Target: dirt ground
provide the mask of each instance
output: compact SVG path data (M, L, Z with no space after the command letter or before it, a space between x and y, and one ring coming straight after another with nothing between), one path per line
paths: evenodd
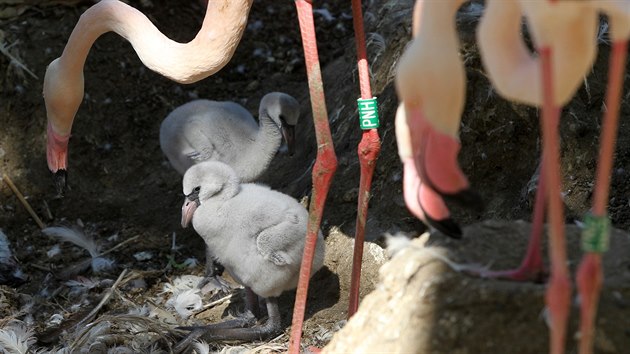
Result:
M246 32L231 62L217 74L193 85L178 85L144 68L129 44L113 33L102 36L92 49L85 67L85 97L75 120L69 153L69 191L63 199L56 198L45 158L45 112L41 91L46 64L59 56L75 23L91 1L48 1L43 5L30 1L0 0L0 43L6 49L0 57L0 170L12 179L47 225L82 225L86 233L94 236L103 251L132 239L109 254L116 266L106 273L79 272L80 277L115 280L124 268L131 272L99 316L121 313L157 297L164 284L183 274L202 274L203 265L183 270L172 265L193 256L203 264L203 242L192 230L179 227L181 199L180 175L169 166L158 145L159 124L172 109L195 98L238 101L256 116L259 99L269 91L284 91L302 102L302 113L297 132L296 156L277 155L262 182L302 200L311 190L311 170L316 150L299 29L292 1L254 0ZM303 344L323 347L346 318L351 240L338 241L354 233L359 175L356 148L360 139L355 100L359 97L350 1L317 1L316 27L329 116L339 163L321 225L334 256L328 258L327 267L312 278ZM461 128L462 151L459 159L473 186L481 192L488 207L476 215L454 208L454 216L465 225L488 219L514 220L530 218L533 196L531 185L541 153L537 110L505 101L494 93L485 75L474 42L477 7L463 9L458 21L468 79L466 107ZM66 319L77 319L94 308L109 286L97 286L78 302L71 296L63 274L77 277L67 266L85 260L85 252L63 243L60 254L50 257L46 254L60 242L42 234L5 183L0 185L0 226L11 242L15 255L31 281L17 287L3 286L0 292L8 305L0 308L2 315L24 320L27 314L43 348L68 345L57 325L50 325L51 315L60 314ZM382 148L373 184L367 235L376 254L382 233L402 231L418 236L425 227L407 212L401 194L401 168L396 151L393 122L397 102L392 82L396 63L410 36L411 0L365 1L364 8L373 94L379 98ZM603 35L597 63L573 101L563 111L562 129L563 187L568 223L580 218L589 209L606 80L608 46ZM177 3L160 0L129 1L149 17L160 30L172 39L185 43L195 36L205 13L200 2ZM611 188L610 215L614 226L625 231L630 225L630 148L629 104L624 95L617 153ZM505 239L474 244L492 251L480 253L472 247L446 246L464 260L516 266L524 250L524 243L517 248ZM280 299L286 332L274 342L280 352L286 348L294 294L288 292ZM377 256L366 268L362 296L373 290L378 279L376 269L383 257ZM521 291L535 318L541 309L540 292ZM630 347L630 325L625 322L613 336L617 342ZM546 343L546 337L510 338L516 347L537 348L529 342ZM506 282L489 282L490 293L502 298ZM619 272L630 272L629 253L618 255ZM499 320L482 326L488 337L505 325ZM450 351L449 336L435 342L434 352ZM483 314L489 308L472 306L467 311ZM140 260L133 255L147 251L151 258ZM469 295L459 291L451 296L464 298ZM174 232L179 249L172 249ZM450 326L465 326L455 320ZM509 319L509 310L501 313Z

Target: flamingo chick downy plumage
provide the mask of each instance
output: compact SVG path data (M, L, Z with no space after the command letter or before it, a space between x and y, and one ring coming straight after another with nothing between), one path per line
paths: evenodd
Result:
M234 169L241 182L253 182L266 170L281 144L283 135L291 154L294 149L294 128L299 118L300 108L298 101L291 96L280 92L273 92L264 96L260 103L258 124L247 109L236 103L205 100L196 100L178 107L167 116L160 126L160 145L172 166L183 175L188 168L197 163L212 160L224 162Z
M191 335L195 337L203 336L206 340L257 340L273 335L281 329L280 315L276 298L283 292L295 288L297 284L304 246L308 217L308 211L292 197L258 184L241 184L237 175L228 165L215 161L206 161L193 166L184 174L183 189L186 199L182 209L182 226L186 226L192 220L193 227L205 241L215 260L219 261L235 280L266 300L269 318L263 326L248 328L227 328L222 324L196 327ZM324 254L324 240L320 230L311 275L323 266Z

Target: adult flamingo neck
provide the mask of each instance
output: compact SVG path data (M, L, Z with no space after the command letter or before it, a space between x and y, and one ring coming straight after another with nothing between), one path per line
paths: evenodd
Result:
M229 62L242 36L253 0L209 0L203 24L196 37L188 43L179 43L171 40L164 35L138 10L117 0L104 0L91 7L81 16L70 37L61 57L53 61L47 69L44 81L44 95L49 121L57 134L66 135L70 133L73 119L83 97L83 68L90 49L98 37L105 33L113 31L129 41L143 63L150 69L174 81L181 83L193 83L214 74Z
M465 0L452 0L440 1L418 0L415 5L413 10L412 33L414 38L420 33L435 33L435 29L438 28L442 31L449 30L449 36L456 36L456 32L455 27L450 25L454 22L456 12ZM439 35L435 35L435 39L442 39L443 33Z

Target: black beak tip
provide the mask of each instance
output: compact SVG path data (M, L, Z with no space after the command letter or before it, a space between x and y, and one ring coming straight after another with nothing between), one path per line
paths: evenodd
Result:
M67 187L67 171L63 169L59 170L53 174L53 181L57 194L58 197L63 197Z

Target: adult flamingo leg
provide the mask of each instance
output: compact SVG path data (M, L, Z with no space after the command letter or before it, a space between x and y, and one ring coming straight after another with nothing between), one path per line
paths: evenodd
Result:
M519 281L538 280L542 280L543 274L543 264L541 243L544 223L545 205L546 174L543 161L539 178L534 207L532 226L530 233L530 238L526 254L518 268L509 270L491 271L482 271L477 273L482 277L507 279Z
M609 69L609 80L606 101L607 110L605 114L601 137L592 215L582 238L582 248L586 253L578 269L576 280L581 302L581 313L579 353L584 354L592 353L594 332L594 324L599 296L603 281L603 272L601 262L602 253L607 250L609 234L607 210L611 173L617 132L621 93L623 85L624 69L627 56L627 41L617 41L613 43Z
M337 167L337 162L329 126L320 67L319 63L311 0L295 0L299 21L305 59L318 151L312 174L313 178L313 188L309 211L309 218L305 245L294 307L289 352L295 354L299 353L304 315L306 306L306 300L317 238L325 202L334 173Z
M351 278L348 318L357 312L359 301L359 294L363 247L370 191L376 161L380 152L380 138L376 129L368 129L363 131L362 138L358 147L358 154L361 172L360 179L354 247L353 260L353 268ZM353 17L358 63L359 78L361 94L361 98L365 100L372 98L365 42L361 4L361 0L352 0Z
M567 323L569 311L571 286L568 273L566 250L566 243L564 233L564 216L563 203L561 197L561 184L558 123L561 108L554 102L551 58L552 54L551 48L545 46L539 50L541 60L543 92L543 107L541 120L543 140L543 161L547 187L546 194L548 201L548 212L550 227L549 233L551 270L551 274L546 293L546 301L550 317L550 354L556 354L564 353Z

